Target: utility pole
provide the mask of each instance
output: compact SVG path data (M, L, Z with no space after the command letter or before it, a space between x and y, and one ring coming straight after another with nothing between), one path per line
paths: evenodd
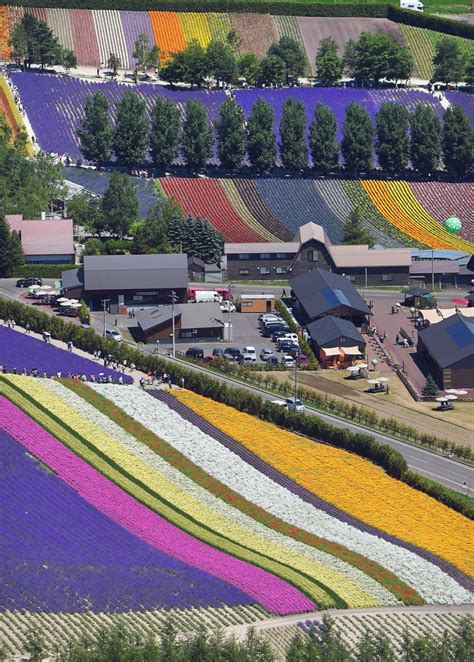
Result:
M176 350L175 325L175 313L174 315L175 308L175 304L177 301L177 296L175 291L171 291L170 298L171 298L172 312L172 357L175 358Z
M233 340L231 329L232 329L231 320L230 306L232 301L232 285L230 280L228 283L228 307L227 311L228 317L228 337L227 339L229 342Z
M432 249L431 252L432 253L431 258L431 262L432 270L431 274L432 288L432 292L434 293L435 284L435 280L434 261L434 249Z
M295 408L295 412L296 410L297 388L297 366L298 368L297 361L297 357L295 357L294 380L294 390Z
M103 335L104 339L106 335L106 307L108 302L109 304L110 300L111 299L104 299L101 301L103 308Z

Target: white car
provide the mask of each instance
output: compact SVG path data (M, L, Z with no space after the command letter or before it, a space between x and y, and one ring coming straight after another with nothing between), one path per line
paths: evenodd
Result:
M295 344L299 344L299 339L297 334L292 332L288 332L290 333L285 333L285 335L281 336L277 339L277 347L279 348L282 341L288 340Z
M286 405L289 410L292 411L296 412L301 413L305 411L305 406L303 402L299 399L294 397L290 397L286 398Z
M249 357L252 362L256 361L257 359L255 347L249 346L247 346L243 348L242 352L242 356L247 357Z
M272 400L271 403L273 405L282 406L280 407L287 408L287 404L285 401L281 400Z
M286 355L281 358L281 364L285 367L291 368L295 367L295 360L292 356L288 355Z
M113 340L117 342L123 342L123 338L121 334L117 331L112 329L106 329L105 334L106 339Z
M220 310L223 312L229 312L231 313L236 312L236 307L233 303L228 301L224 301L220 306Z

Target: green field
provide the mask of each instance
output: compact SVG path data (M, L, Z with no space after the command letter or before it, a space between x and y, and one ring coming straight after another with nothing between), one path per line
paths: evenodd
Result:
M433 72L433 68L432 59L434 55L436 44L447 35L430 30L399 24L400 30L405 38L414 58L416 71L419 77L423 79L430 79ZM466 57L473 51L473 41L464 38L448 36L457 41L461 50Z

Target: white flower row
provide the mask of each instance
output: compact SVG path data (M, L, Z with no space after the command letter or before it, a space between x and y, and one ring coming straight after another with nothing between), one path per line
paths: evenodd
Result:
M474 602L473 595L435 565L416 554L378 537L361 531L315 508L264 475L165 405L143 391L136 389L124 389L119 386L98 384L93 387L142 424L165 440L207 472L253 503L286 522L319 536L340 544L369 558L391 571L419 593L430 604L465 604Z
M235 523L280 545L293 552L298 553L329 567L351 580L370 595L377 604L392 606L400 604L393 594L368 575L342 560L330 554L318 550L295 540L261 524L225 502L198 485L177 469L172 466L146 445L142 443L73 392L59 383L52 380L45 384L47 388L73 407L81 415L100 427L142 461L166 477L178 487ZM175 429L172 439L164 439L173 446L180 431Z

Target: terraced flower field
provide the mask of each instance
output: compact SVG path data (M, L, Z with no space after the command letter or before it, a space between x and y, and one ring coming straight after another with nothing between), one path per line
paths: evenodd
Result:
M417 71L422 78L430 78L433 70L431 62L435 46L440 37L436 32L397 24L386 19L376 18L345 18L272 16L268 14L237 14L158 11L144 12L79 10L75 9L49 9L33 8L28 11L49 24L63 45L76 51L80 65L96 67L107 61L110 51L119 54L123 68L131 70L135 64L130 46L141 31L149 36L150 42L158 45L165 60L171 54L180 51L195 38L205 48L212 38L224 39L232 28L236 30L241 39L240 51L264 56L271 44L283 35L291 36L301 44L306 53L310 71L314 74L316 53L322 39L330 36L335 38L342 56L347 40L357 38L363 31L374 32L384 31L401 43L408 44L414 57ZM22 7L2 7L0 11L0 52L4 58L8 59L10 52L8 41L11 28L19 19L24 11ZM470 49L470 43L468 39L456 38L465 53Z
M145 634L164 620L166 610L188 631L202 622L225 625L253 622L268 615L300 613L326 608L472 603L473 599L468 558L468 521L429 498L396 482L368 462L338 450L310 442L230 409L225 411L229 425L219 423L222 406L183 390L175 397L161 390L147 392L134 386L86 384L79 381L44 379L9 374L0 376L0 494L4 535L0 549L0 631L10 651L20 650L28 621L41 626L50 644L82 627L95 633L101 625L125 613L126 621ZM40 366L74 359L71 354L37 341L32 359ZM9 360L21 366L30 337L8 329ZM373 507L378 490L386 495L378 510ZM334 491L333 475L346 485L348 489ZM403 512L394 518L394 500L404 504Z
M2 113L6 119L7 123L12 131L12 137L16 138L19 130L25 130L24 123L7 84L4 77L0 75L0 113ZM34 150L31 142L28 138L25 149L26 155L33 156Z

